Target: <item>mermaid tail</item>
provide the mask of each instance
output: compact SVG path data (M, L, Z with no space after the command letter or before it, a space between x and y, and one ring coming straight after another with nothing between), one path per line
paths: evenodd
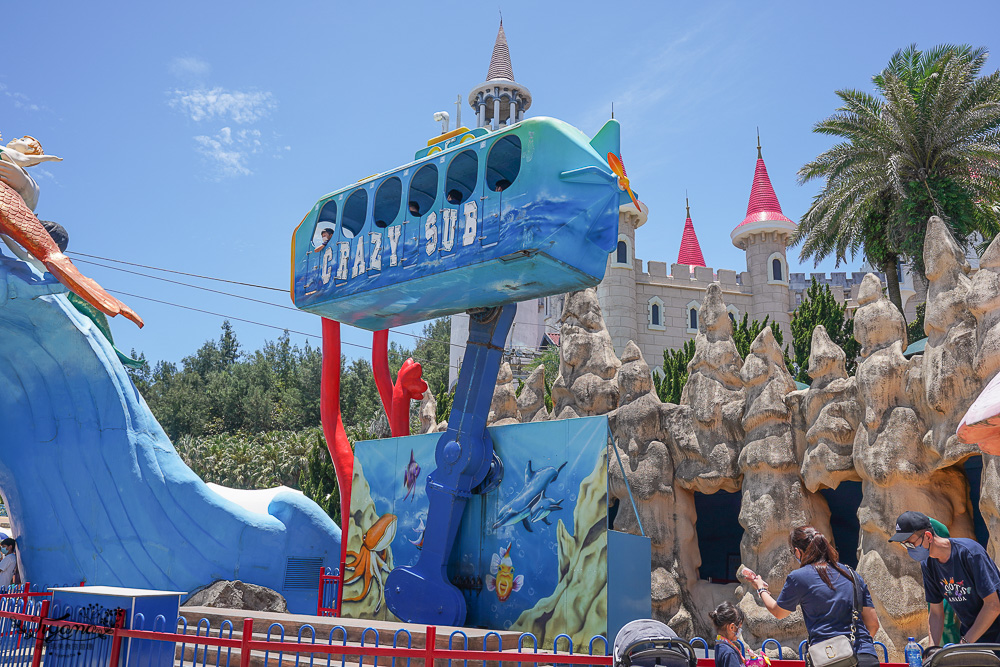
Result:
M83 275L61 251L18 193L4 183L0 183L0 232L11 237L42 263L63 285L105 314L111 316L121 314L142 328L144 322L134 311L104 290L97 282Z

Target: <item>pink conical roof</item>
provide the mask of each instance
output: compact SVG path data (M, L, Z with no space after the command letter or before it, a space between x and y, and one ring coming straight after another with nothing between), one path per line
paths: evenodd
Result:
M510 81L514 81L511 62L507 43L501 19L498 34L495 43L487 76L486 80L491 81L499 79L505 79Z
M687 209L687 217L685 223L679 251L677 263L704 267L706 266L700 245L696 235L688 206Z
M751 193L746 216L740 225L763 221L785 221L796 224L783 214L779 203L769 178L765 164L762 158L759 145L758 147L758 156Z

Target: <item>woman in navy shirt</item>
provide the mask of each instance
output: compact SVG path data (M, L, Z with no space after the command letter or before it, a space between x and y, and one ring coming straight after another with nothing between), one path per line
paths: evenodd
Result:
M746 663L736 644L738 635L745 618L744 613L730 602L726 601L721 604L713 611L708 614L716 629L717 634L715 645L715 667L741 667Z
M853 577L858 577L862 596L861 622L856 625L854 647L859 667L876 667L879 663L872 638L880 626L868 588L859 574L838 563L838 553L822 534L809 525L793 529L790 538L792 554L801 566L790 573L777 600L769 592L767 583L758 575L749 569L743 569L743 575L756 589L767 610L779 620L789 616L797 606L801 606L810 644L826 640L838 635L850 636L854 602L854 590Z

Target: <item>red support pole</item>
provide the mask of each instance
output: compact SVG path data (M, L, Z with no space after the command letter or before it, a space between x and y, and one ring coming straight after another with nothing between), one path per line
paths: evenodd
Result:
M111 653L109 663L109 667L119 667L120 663L121 647L123 638L118 632L125 627L125 610L120 608L117 611L112 641Z
M38 620L36 632L34 652L32 658L32 667L40 667L45 636L44 623L48 616L50 601L44 599Z
M23 587L22 595L23 603L23 608L24 613L27 613L27 606L30 596L29 597L30 589L30 582L26 582Z
M245 618L243 626L240 663L240 667L250 667L250 643L253 633L253 618Z
M322 565L320 568L319 586L317 606L317 616L322 616L323 606L323 598L325 582L324 579L324 568Z
M436 647L436 626L427 626L425 632L425 648L424 667L433 667Z
M342 583L345 573L348 538L347 529L350 506L354 459L353 450L347 437L343 424L340 406L340 372L341 350L340 323L326 318L322 318L322 351L321 396L320 408L323 431L335 470L341 501L341 527L342 531L339 573ZM337 592L336 609L341 609L344 586L340 585Z

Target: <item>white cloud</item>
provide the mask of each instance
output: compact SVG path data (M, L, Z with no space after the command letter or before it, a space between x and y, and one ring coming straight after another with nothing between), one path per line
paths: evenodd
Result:
M195 57L188 56L186 57L177 57L172 60L169 65L170 72L175 76L181 78L201 78L207 75L210 71L210 65L206 62Z
M0 83L0 92L2 92L4 96L10 99L15 108L31 111L38 111L42 109L42 107L34 103L25 95L19 92L10 91L5 84Z
M261 134L259 130L249 129L240 129L234 132L231 127L223 127L215 136L200 135L194 137L198 152L210 162L216 169L215 177L219 179L253 174L248 164L248 157L262 150Z
M209 89L173 90L170 102L171 107L178 109L195 122L217 118L227 119L240 124L252 124L266 117L276 104L271 93L264 91L245 92L241 91L229 91L219 87Z

